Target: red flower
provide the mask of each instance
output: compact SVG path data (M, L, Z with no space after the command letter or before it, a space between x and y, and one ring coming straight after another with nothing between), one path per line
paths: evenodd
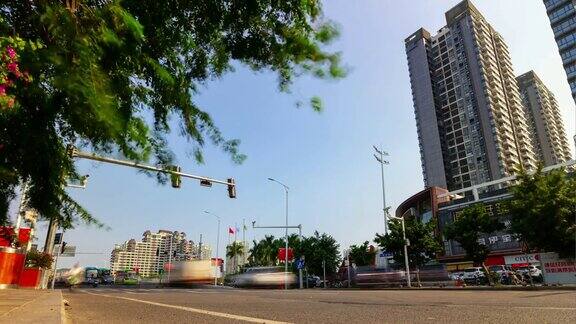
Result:
M16 52L12 47L8 46L7 46L6 51L11 59L14 59L16 56Z
M20 73L18 67L17 63L12 62L12 63L7 64L7 69L11 72L15 74L19 74Z

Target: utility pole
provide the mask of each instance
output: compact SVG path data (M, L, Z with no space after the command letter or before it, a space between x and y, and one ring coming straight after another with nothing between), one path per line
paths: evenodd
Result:
M173 235L173 231L171 235L170 233L170 245L169 249L168 266L168 272L167 281L169 285L170 283L170 279L172 264L171 265L172 259L172 253Z
M323 273L323 288L326 288L326 264L325 260L322 261Z
M384 219L384 234L388 234L388 227L386 214L387 210L385 192L384 168L385 163L387 165L390 163L386 160L384 160L384 156L389 156L389 154L382 149L375 146L373 146L373 147L376 152L376 154L374 154L375 159L378 161L381 167L381 172L382 194L383 203Z
M397 217L387 214L386 214L388 218L399 220L401 221L403 234L404 244L404 248L405 268L407 280L407 285L410 289L411 285L411 282L409 265L408 248L410 244L409 240L406 238L405 223L405 218L407 213L410 213L410 216L414 217L416 216L414 208L409 209L403 213L402 217Z
M201 260L202 260L202 234L200 234L200 238L198 248L199 248L198 255L198 259Z
M218 227L217 228L217 233L216 254L215 270L214 277L214 285L217 286L217 282L219 270L219 251L220 231L220 227L221 221L220 217L210 212L205 210L204 213L209 214L217 218Z
M51 289L54 290L56 273L57 269L57 265L59 257L62 251L62 246L64 242L63 240L64 238L64 230L61 235L60 242L59 246L58 247L56 256L54 262L54 267L51 285Z

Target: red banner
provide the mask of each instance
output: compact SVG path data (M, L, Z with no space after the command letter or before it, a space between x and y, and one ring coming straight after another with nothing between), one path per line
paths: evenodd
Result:
M286 249L284 248L280 248L278 252L278 258L281 262L285 260L286 256ZM293 260L293 250L292 248L288 248L288 259L289 261Z

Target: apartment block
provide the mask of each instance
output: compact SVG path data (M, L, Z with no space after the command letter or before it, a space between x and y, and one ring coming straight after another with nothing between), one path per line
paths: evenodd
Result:
M522 103L508 48L503 39L470 1L463 1L445 13L446 25L434 35L422 28L408 37L405 41L425 186L430 187L434 186L455 190L512 175L519 168L534 169L537 163L537 156L533 147L528 123Z
M571 154L559 107L554 95L544 84L534 71L530 71L517 78L520 89L522 99L528 118L534 145L539 160L546 166L554 165L571 160Z
M137 270L141 276L146 277L157 275L164 265L172 261L179 261L203 259L211 259L211 248L207 245L200 245L186 239L186 233L175 231L160 230L156 234L149 231L144 232L141 242L131 239L119 245L116 245L111 254L110 264L112 272L127 270Z
M551 25L567 76L568 82L570 86L574 100L576 100L576 0L544 0L544 2Z

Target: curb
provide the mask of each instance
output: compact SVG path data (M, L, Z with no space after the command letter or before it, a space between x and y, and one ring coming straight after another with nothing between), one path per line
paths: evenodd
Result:
M568 286L543 286L533 287L527 286L525 287L414 287L410 288L404 287L386 287L362 288L358 287L344 288L328 288L325 290L346 291L362 291L379 290L402 291L423 291L427 290L434 291L542 291L553 290L572 291L576 291L576 287Z

